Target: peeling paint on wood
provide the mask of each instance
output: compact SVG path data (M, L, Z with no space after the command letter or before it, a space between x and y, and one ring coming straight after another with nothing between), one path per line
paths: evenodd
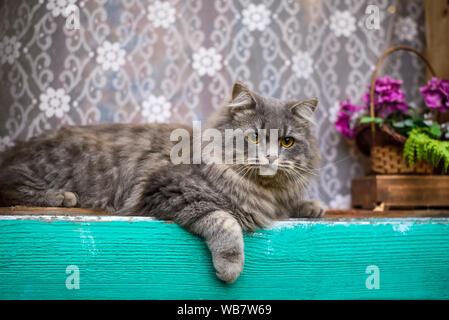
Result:
M449 218L347 219L298 219L279 222L269 228L245 235L246 262L244 272L234 284L226 285L216 278L207 247L199 238L186 232L177 225L142 217L92 216L0 216L0 299L391 299L449 299ZM380 289L366 289L367 267L375 265L380 269ZM67 266L78 266L80 275L79 289L66 289Z
M402 210L392 210L378 211L359 209L346 209L342 210L336 209L331 209L326 211L324 217L327 218L381 218L432 217L449 217L449 209L436 209ZM75 216L108 216L112 214L100 209L80 208L41 207L9 206L11 207L0 207L0 216L5 215L31 216L40 215Z

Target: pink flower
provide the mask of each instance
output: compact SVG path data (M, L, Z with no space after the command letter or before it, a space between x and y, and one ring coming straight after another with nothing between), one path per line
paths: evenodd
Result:
M356 106L351 104L349 100L345 102L340 102L340 108L337 119L335 123L336 130L341 133L344 137L349 139L354 137L354 133L355 133L354 129L351 124L352 117L360 110L365 108L365 106Z
M445 95L446 99L448 99L449 101L449 80L447 79L442 79L440 83L440 91Z
M405 93L401 90L402 80L393 80L388 76L376 79L374 95L374 106L376 114L381 118L385 118L389 115L396 112L400 112L406 114L408 110L407 106L405 102ZM370 87L368 87L368 91L363 97L363 99L366 103L366 105L369 109L370 97Z
M445 112L449 110L449 79L439 79L434 77L429 80L426 86L420 88L420 92L423 94L426 105L430 108L436 109L440 111Z
M401 90L402 82L401 80L393 80L387 76L386 77L376 79L375 83L374 98L374 104L375 112L378 117L385 118L394 113L398 113L407 114L408 108L405 102L406 97L404 92ZM368 91L363 97L365 104L356 106L351 104L349 100L340 103L340 108L335 125L336 129L346 138L353 138L355 133L355 128L359 114L364 112L363 110L369 109L370 99L370 87L368 87Z

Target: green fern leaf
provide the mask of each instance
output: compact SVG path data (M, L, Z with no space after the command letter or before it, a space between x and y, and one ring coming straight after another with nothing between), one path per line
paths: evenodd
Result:
M415 128L409 132L409 136L403 148L403 155L410 165L411 166L415 166L415 159L419 161L425 160L430 163L436 168L442 161L444 165L444 173L446 173L449 166L449 142L437 140L432 138L428 128Z

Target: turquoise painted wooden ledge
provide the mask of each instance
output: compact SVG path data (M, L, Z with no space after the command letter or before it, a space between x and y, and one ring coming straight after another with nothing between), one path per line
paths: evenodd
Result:
M449 299L449 220L445 218L349 219L291 220L277 223L270 228L245 235L246 262L243 274L233 285L224 284L216 278L208 250L200 239L186 232L175 224L138 217L110 217L0 216L0 299ZM376 266L379 272L379 288L367 289L367 278L374 275ZM79 271L79 289L74 288L76 272L73 267L66 272L68 266L76 266Z

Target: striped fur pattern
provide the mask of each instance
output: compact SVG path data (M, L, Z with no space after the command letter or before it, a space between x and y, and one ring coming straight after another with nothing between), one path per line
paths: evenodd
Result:
M289 136L295 138L295 144L288 150L279 146L277 159L278 171L274 176L263 176L258 173L258 164L249 164L247 160L242 164L185 164L173 165L170 160L170 151L175 143L170 141L170 133L177 128L183 128L191 132L191 128L179 125L159 124L106 124L87 126L65 126L58 130L52 130L19 144L1 156L0 179L0 206L17 205L102 208L119 215L142 215L173 220L189 231L203 238L210 249L217 276L225 282L234 282L243 270L244 258L244 246L242 232L266 226L274 220L290 217L320 217L323 213L323 206L315 201L302 199L311 178L316 174L319 158L317 144L312 132L311 116L317 105L317 99L311 99L300 102L285 101L259 96L240 83L236 83L233 88L232 99L208 121L207 127L219 129L222 133L226 129L279 129L279 136Z

